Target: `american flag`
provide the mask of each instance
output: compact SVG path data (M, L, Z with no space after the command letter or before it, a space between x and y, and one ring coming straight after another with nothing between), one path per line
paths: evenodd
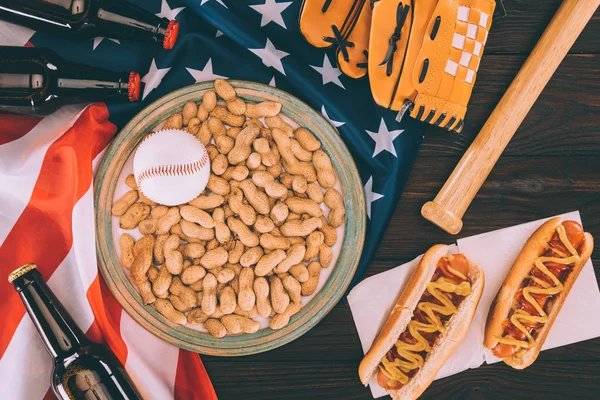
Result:
M93 178L95 169L112 138L127 121L147 104L180 87L221 77L256 81L275 86L298 97L323 114L339 132L347 145L359 170L364 187L367 209L367 235L363 254L354 282L364 273L384 233L403 188L422 140L423 126L409 119L397 124L394 112L377 107L371 97L368 78L354 80L342 75L336 66L334 49L324 50L311 47L298 32L298 17L302 1L262 0L133 0L136 4L160 16L178 20L181 26L179 39L174 49L168 52L149 44L104 38L76 41L0 21L0 45L48 47L69 61L83 63L118 71L137 70L142 77L142 102L130 104L113 102L66 106L46 118L0 115L0 271L5 278L10 271L28 262L36 262L41 273L80 326L92 340L107 343L121 361L146 399L215 399L216 395L199 357L163 342L137 325L112 297L98 272L94 240ZM52 364L15 291L4 280L0 284L0 386L3 398L12 399L52 398L49 389Z

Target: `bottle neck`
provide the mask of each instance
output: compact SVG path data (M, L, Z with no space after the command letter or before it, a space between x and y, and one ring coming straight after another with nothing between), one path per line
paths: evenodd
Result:
M64 307L52 292L37 269L33 269L13 281L13 285L19 294L23 303L47 350L54 359L63 359L76 353L83 345L87 345L89 342L83 333L75 323Z

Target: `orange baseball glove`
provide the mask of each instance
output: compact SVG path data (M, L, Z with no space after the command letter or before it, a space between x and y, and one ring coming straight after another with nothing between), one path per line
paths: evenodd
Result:
M488 35L495 6L495 0L359 0L353 1L331 0L305 0L300 21L300 29L310 43L318 47L338 46L338 63L342 72L354 78L363 76L361 67L365 65L361 53L366 57L368 48L368 70L371 89L376 103L384 107L399 111L398 120L407 112L414 118L458 132L462 130L465 114ZM365 46L365 36L370 38ZM369 32L365 33L368 24Z

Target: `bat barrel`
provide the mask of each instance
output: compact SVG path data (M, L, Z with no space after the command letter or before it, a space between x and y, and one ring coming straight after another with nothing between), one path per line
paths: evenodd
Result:
M422 216L449 233L456 234L462 229L462 217L516 131L548 82L600 4L600 0L564 0L560 7L530 55L480 132L466 152L434 200L426 203L421 210Z

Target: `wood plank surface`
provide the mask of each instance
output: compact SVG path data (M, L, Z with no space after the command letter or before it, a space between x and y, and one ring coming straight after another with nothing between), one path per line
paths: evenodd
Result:
M577 209L581 212L585 228L598 238L593 258L597 280L600 275L600 125L600 11L596 14L546 88L501 158L464 217L464 227L459 236L450 236L420 217L421 204L434 197L501 97L562 1L504 0L509 17L495 20L469 108L464 132L456 136L435 128L429 129L410 177L384 238L366 276L380 273L412 259L436 243L452 243L457 239ZM344 299L315 328L294 342L270 352L242 358L202 357L220 399L371 399L370 391L360 385L357 375L357 367L363 355L348 304ZM600 397L600 338L542 352L537 362L524 371L516 371L501 363L472 370L432 383L422 399L596 399Z

